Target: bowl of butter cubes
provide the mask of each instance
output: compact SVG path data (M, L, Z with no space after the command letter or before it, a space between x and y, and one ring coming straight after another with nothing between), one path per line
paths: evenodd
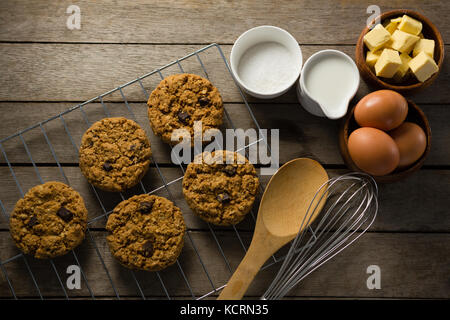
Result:
M411 10L401 9L386 12L376 18L362 31L356 46L356 63L363 78L375 85L382 88L394 90L404 93L414 93L431 84L439 74L444 58L444 45L441 34L432 22L420 13Z

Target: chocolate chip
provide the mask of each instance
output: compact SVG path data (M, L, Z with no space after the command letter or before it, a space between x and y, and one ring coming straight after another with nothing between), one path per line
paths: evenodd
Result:
M68 222L72 220L73 218L73 213L67 209L63 206L57 211L57 214L60 218L66 222Z
M103 169L108 172L112 170L113 169L112 164L108 163L110 162L105 162L103 165Z
M168 104L170 105L160 105L159 109L163 114L167 114L169 113L172 106L172 103Z
M216 198L217 198L218 201L222 203L229 202L231 199L228 193L225 192L223 193L218 194Z
M198 101L200 105L201 106L203 107L209 104L210 102L210 100L206 98L199 98Z
M151 212L153 205L153 203L149 202L141 202L139 206L139 211L142 213L147 213Z
M187 121L190 117L188 113L183 111L179 113L178 112L178 117L179 121L185 124L187 123Z
M134 144L133 143L130 147L130 151L134 151L136 149L136 145Z
M236 173L236 168L234 166L230 165L226 165L222 170L224 172L229 176L234 176Z
M143 244L141 253L144 257L148 258L152 257L153 253L154 253L154 249L153 242L149 240L148 240Z
M27 224L27 226L31 228L36 225L38 224L38 220L37 220L36 216L32 216Z

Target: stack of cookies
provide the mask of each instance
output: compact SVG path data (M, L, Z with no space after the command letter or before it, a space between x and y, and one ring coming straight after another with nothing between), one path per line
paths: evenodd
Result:
M165 142L172 145L179 143L180 139L174 134L176 130L183 131L190 135L184 139L190 140L190 143L193 147L194 139L194 122L201 121L202 127L202 135L207 130L219 128L222 124L223 114L223 104L221 96L217 88L212 85L210 81L197 75L191 74L180 74L170 76L162 80L156 88L151 94L148 101L148 117L154 134L158 136Z
M120 202L108 217L106 228L109 233L107 240L112 255L126 268L153 271L162 270L176 261L182 249L186 227L181 210L170 200L155 195L141 194ZM66 254L79 245L84 238L87 225L87 211L82 198L75 190L60 182L48 182L32 188L18 201L10 218L10 232L17 246L25 253L40 259L51 258ZM253 205L259 184L255 169L245 157L235 152L221 150L211 153L207 152L200 154L188 166L182 183L183 193L188 204L197 216L209 223L226 226L234 225L242 221ZM152 152L150 142L144 130L134 121L122 117L114 118L105 118L95 123L84 133L79 150L79 166L86 179L95 187L108 192L123 192L139 183L149 169ZM202 121L202 134L208 129L218 129L222 125L223 103L219 91L208 80L193 74L178 74L164 78L150 96L148 102L148 117L153 133L172 146L181 141L179 136L174 138L174 132L180 129L187 133L186 139L193 145L194 137L194 122Z
M79 193L63 183L51 181L31 188L17 203L10 217L10 233L18 248L24 252L40 259L51 258L66 254L77 246L83 241L87 225L87 211L82 198Z
M141 180L149 168L151 153L150 143L144 130L134 121L124 118L105 118L93 124L83 135L79 152L79 165L82 172L89 182L96 187L105 191L116 192L121 192L134 186Z
M229 151L222 150L209 153L208 151L198 155L188 166L183 179L183 194L189 206L199 217L208 222L217 225L228 226L236 224L242 221L245 216L251 209L256 197L259 181L254 166L241 154Z

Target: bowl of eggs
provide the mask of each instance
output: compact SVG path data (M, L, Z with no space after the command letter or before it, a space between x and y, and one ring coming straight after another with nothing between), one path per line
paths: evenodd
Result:
M440 32L430 20L418 12L404 9L399 9L386 12L372 21L361 33L356 45L355 60L362 77L369 82L381 88L393 90L403 93L413 93L430 85L437 77L441 69L444 58L444 43Z
M428 120L422 110L413 102L404 98L400 93L390 90L379 90L371 93L362 98L350 111L345 118L339 133L339 142L341 154L346 165L352 170L365 172L373 176L377 182L386 183L401 180L419 169L423 164L431 146L431 131Z

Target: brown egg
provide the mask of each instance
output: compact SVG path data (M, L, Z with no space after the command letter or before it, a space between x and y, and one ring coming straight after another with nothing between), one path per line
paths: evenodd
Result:
M374 176L380 176L388 174L395 170L398 165L400 157L399 151L397 146L393 139L385 132L375 128L365 127L357 129L350 134L348 141L348 150L351 157L355 164L362 170Z
M362 127L371 127L387 131L391 130L399 126L406 118L408 111L408 104L405 98L397 92L390 90L379 90L371 93L362 98L357 104L355 108L354 115L356 122Z
M425 133L422 128L418 125L414 123L409 122L405 122L400 126L388 133L393 138L397 145L400 153L399 167L402 168L410 165L417 161L421 157L425 151L427 144L427 139Z

